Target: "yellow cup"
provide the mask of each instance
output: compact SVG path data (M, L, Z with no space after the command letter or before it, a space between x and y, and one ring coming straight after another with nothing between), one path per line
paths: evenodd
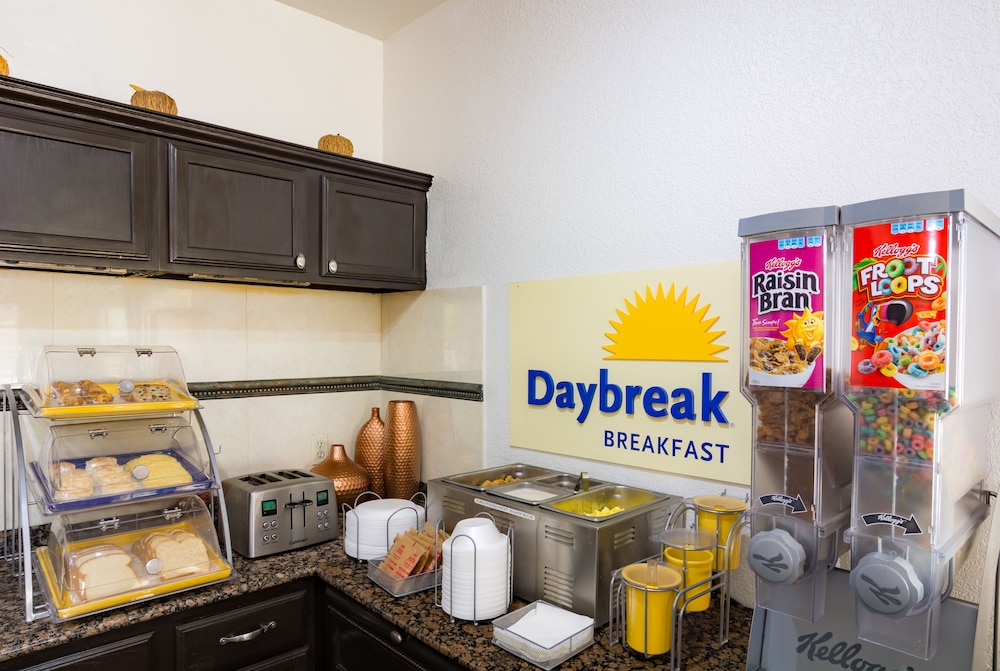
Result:
M724 570L724 560L721 546L725 546L729 538L730 531L748 505L745 501L733 497L706 495L693 498L693 502L697 508L697 529L712 534L716 536L718 547L714 567L715 572ZM740 547L740 532L733 536L732 546L727 548L729 558L730 570L735 570L739 567Z
M664 553L664 557L668 564L676 568L683 576L683 585L685 589L711 576L715 555L711 550L700 550L671 547L667 547ZM706 583L694 588L690 594L685 597L687 604L687 612L698 612L706 610L710 606L711 596L711 582Z
M648 563L636 563L622 568L622 578L626 586L626 617L625 622L626 642L632 649L640 653L655 655L667 652L671 649L672 635L673 605L677 590L682 580L681 574L672 568L661 564L655 564L655 584L650 578Z

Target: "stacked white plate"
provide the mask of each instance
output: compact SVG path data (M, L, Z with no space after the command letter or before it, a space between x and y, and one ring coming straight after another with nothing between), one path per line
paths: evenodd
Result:
M476 621L490 619L505 613L510 603L511 585L511 550L508 536L498 531L492 520L476 517L461 520L456 524L451 536L442 544L442 606L445 612L457 619Z
M386 555L396 535L413 528L420 529L425 525L426 516L424 507L404 499L378 499L364 502L345 513L344 549L347 555L360 560L367 560L380 558Z

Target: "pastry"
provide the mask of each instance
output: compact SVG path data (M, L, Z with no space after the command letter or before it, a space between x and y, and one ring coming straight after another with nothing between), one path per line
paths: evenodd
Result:
M99 468L108 467L117 467L118 463L116 458L108 456L103 456L99 457L95 457L87 460L85 464L86 469L89 471Z

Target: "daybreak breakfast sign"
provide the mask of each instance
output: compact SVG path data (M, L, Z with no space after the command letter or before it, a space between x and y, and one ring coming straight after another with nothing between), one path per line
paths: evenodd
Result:
M510 338L510 444L518 447L743 485L749 484L751 411L739 388L740 264L731 263L509 284Z

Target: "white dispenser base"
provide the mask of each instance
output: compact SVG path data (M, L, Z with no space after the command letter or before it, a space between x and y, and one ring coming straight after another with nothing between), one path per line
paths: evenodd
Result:
M971 671L978 609L976 605L953 598L946 599L941 605L941 634L937 652L933 658L926 660L858 639L855 634L855 594L849 583L849 572L838 569L829 572L825 614L815 622L808 622L757 606L754 611L746 671L829 671L834 668L895 669L910 671Z

